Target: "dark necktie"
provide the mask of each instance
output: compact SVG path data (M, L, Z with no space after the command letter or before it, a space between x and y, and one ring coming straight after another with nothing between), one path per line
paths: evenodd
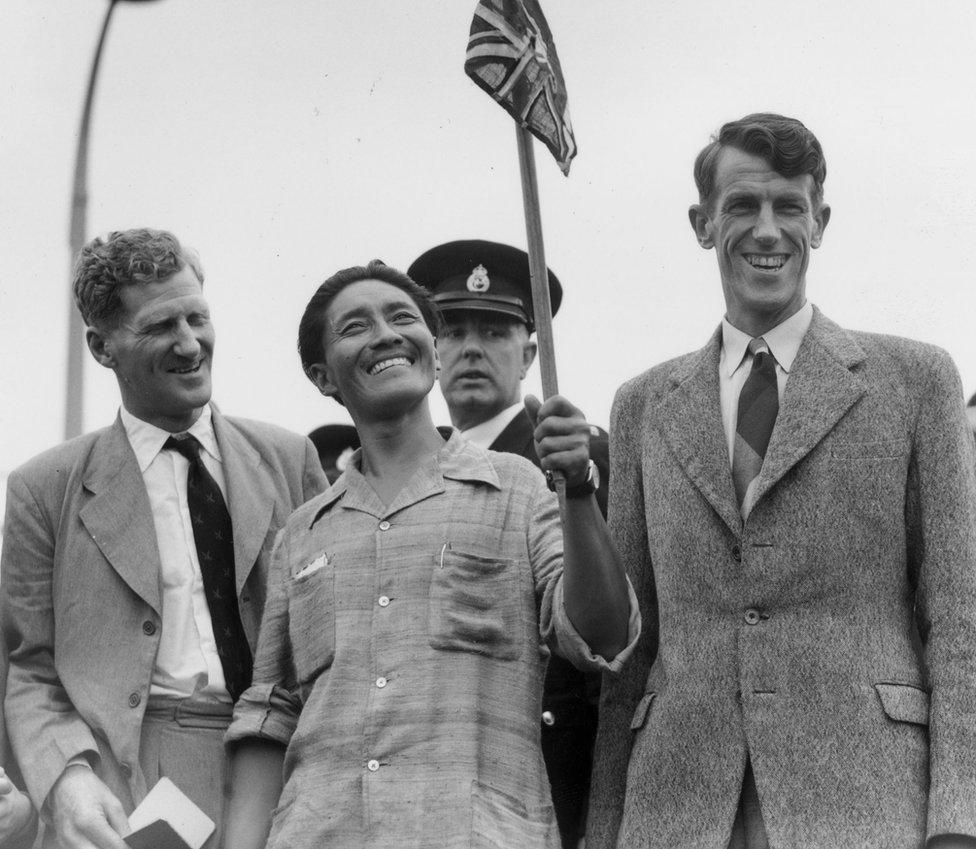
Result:
M733 450L732 475L738 504L745 514L751 506L744 502L750 483L759 475L778 412L778 392L775 366L776 362L765 341L761 336L751 340L748 347L754 358L751 371L743 386L739 397L736 432Z
M202 578L216 644L229 694L235 701L251 683L252 657L240 618L236 590L234 554L231 519L219 486L202 462L200 442L193 436L188 434L179 438L169 437L163 448L177 451L189 461L187 481L187 499Z

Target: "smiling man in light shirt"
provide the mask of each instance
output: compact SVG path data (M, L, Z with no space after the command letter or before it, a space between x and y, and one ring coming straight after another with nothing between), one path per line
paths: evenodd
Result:
M252 655L264 603L267 561L275 534L290 512L326 486L316 453L309 440L271 425L224 416L210 404L214 335L198 256L165 231L136 228L93 240L82 250L75 269L74 290L92 357L117 378L123 405L114 424L51 449L9 475L0 592L9 667L5 703L10 740L35 805L53 822L45 837L68 849L123 849L127 815L159 778L168 777L219 825L224 769L223 736L235 699L250 683ZM217 846L219 832L205 845Z
M827 169L819 140L796 119L763 113L727 123L694 163L699 200L688 213L700 247L715 251L726 305L725 319L704 348L650 369L619 388L611 417L610 529L641 603L645 627L636 653L617 679L604 681L587 849L913 849L976 845L976 487L973 452L958 374L946 352L918 341L841 329L807 301L807 268L831 217L822 193Z

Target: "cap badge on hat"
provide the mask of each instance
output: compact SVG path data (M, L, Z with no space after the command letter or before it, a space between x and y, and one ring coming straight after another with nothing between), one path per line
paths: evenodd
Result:
M471 274L467 279L466 283L468 291L479 293L488 291L490 284L487 269L480 264L473 269Z

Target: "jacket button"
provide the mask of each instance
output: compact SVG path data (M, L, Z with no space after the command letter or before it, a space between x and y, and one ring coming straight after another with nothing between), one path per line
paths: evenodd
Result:
M154 635L156 631L156 627L155 623L150 620L143 621L142 629L145 635L150 636Z
M757 625L761 619L760 613L755 609L750 608L745 611L744 618L746 623L750 625Z
M130 707L134 708L138 706L141 702L141 695L137 692L133 692L128 698L128 703Z
M741 564L742 557L742 553L740 545L736 543L731 546L731 556L734 561Z
M122 763L121 768L122 772L127 776L131 776L133 770L131 765L128 763Z
M555 725L555 718L552 712L547 710L543 712L541 718L543 724L550 727Z

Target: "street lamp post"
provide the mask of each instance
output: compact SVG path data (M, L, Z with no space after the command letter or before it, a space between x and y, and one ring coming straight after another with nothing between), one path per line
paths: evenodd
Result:
M75 162L69 232L69 241L72 264L85 243L87 230L87 210L88 196L87 185L88 153L91 115L100 59L114 8L120 0L109 0L91 67L78 135ZM86 351L83 338L84 324L81 316L73 302L73 296L69 295L69 312L67 342L67 357L64 431L66 440L81 433L83 416L83 369ZM125 0L125 2L150 2L153 0Z

